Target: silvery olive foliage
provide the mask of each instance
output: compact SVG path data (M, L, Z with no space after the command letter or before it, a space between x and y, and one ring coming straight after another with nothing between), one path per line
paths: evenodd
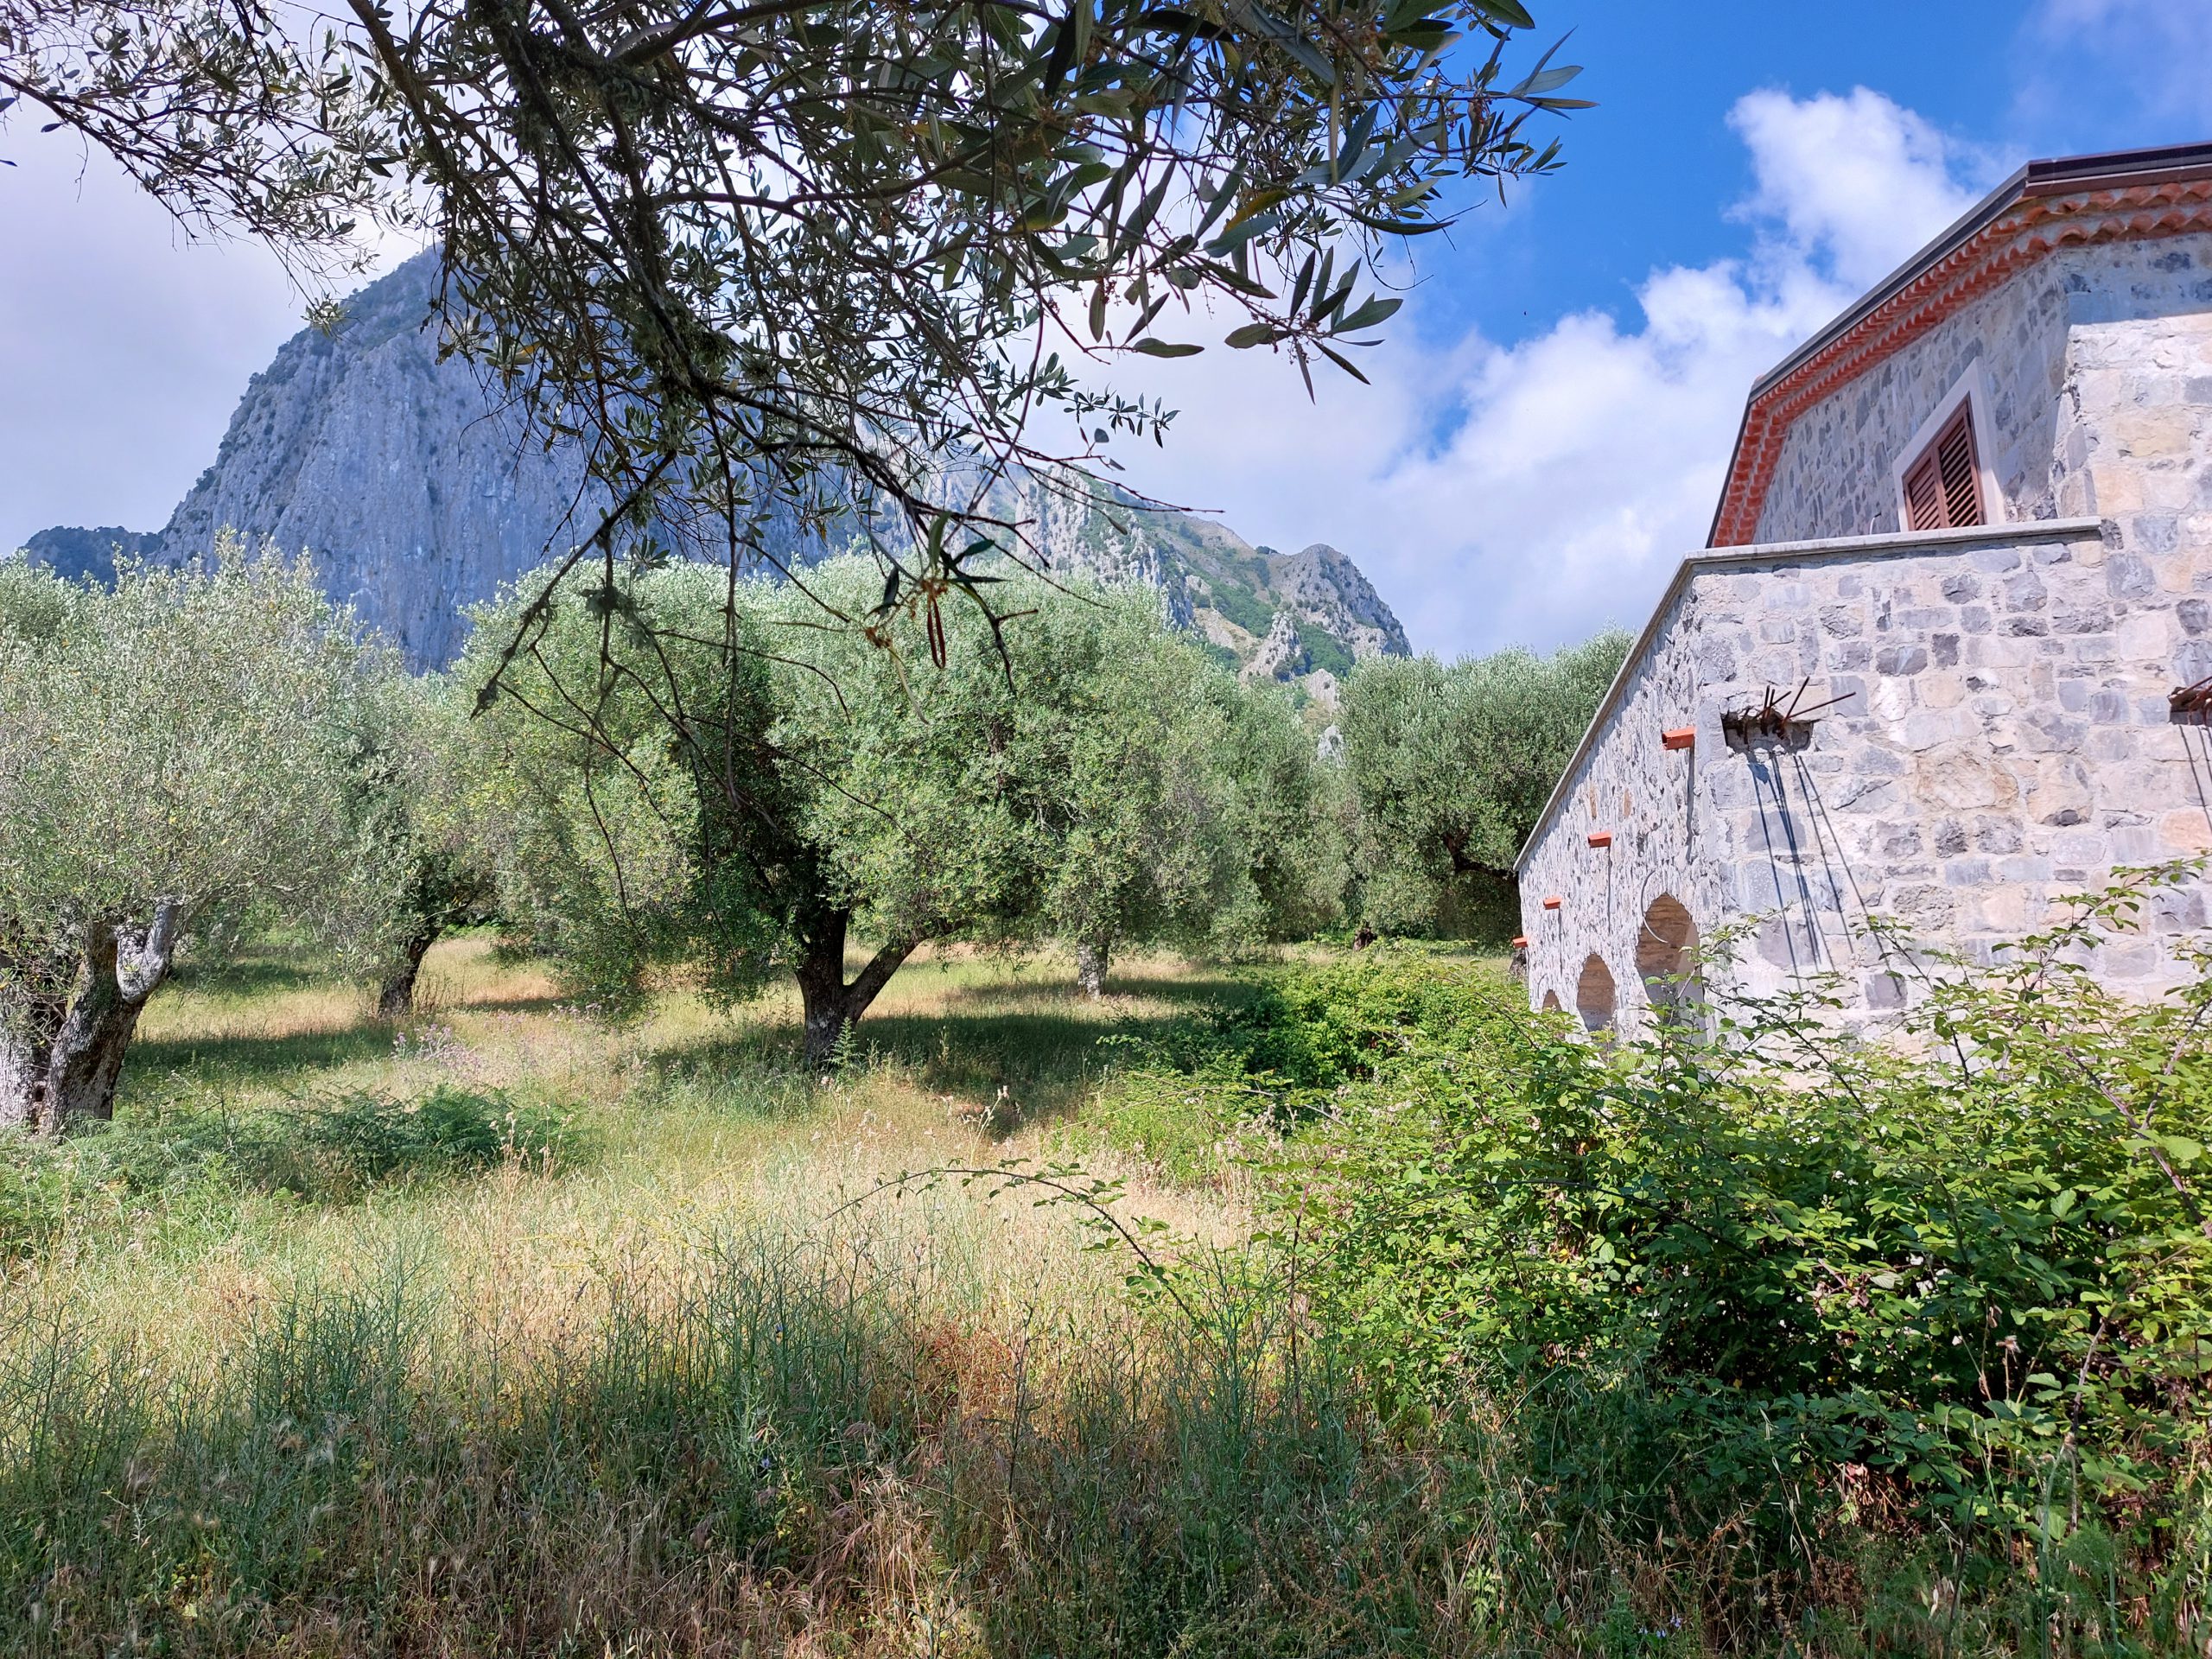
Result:
M672 543L731 563L763 555L767 524L859 527L891 579L868 602L925 609L950 588L990 609L988 550L1034 557L1025 525L992 516L988 486L1012 469L1085 495L1115 437L1159 437L1166 410L1110 390L1100 375L1124 353L1179 357L1218 345L1348 369L1401 302L1378 290L1374 260L1448 224L1478 188L1550 168L1556 142L1529 124L1561 109L1573 68L1535 58L1509 72L1505 48L1532 21L1517 0L962 0L954 4L836 0L719 4L688 0L428 0L401 13L353 0L347 17L393 174L445 251L441 314L448 345L478 361L546 434L582 444L613 505L605 522L577 525L578 559L652 558Z
M350 617L327 602L306 563L251 553L226 537L205 561L177 569L125 567L111 591L67 584L19 563L0 566L0 1116L52 1120L107 1109L131 1024L181 948L217 949L245 925L281 918L371 950L387 923L393 893L385 829L363 770L375 682L390 666L358 641ZM104 1075L79 1098L67 1041L92 1042Z
M395 1019L413 1012L417 977L429 948L452 930L491 919L497 882L468 817L477 744L469 727L472 700L452 676L384 671L373 677L366 754L360 770L369 796L365 820L382 839L376 854L397 886L391 922L382 932L372 965L378 979L378 1012Z
M1242 734L1265 716L1196 644L1169 631L1153 591L1063 590L1028 577L1007 582L1014 673L991 651L988 620L971 607L946 607L931 624L896 612L859 631L824 624L823 607L851 605L881 580L871 561L849 557L804 572L805 589L688 564L646 574L604 606L569 599L538 608L493 702L474 724L481 753L465 809L499 870L502 912L608 1001L677 967L728 997L747 996L787 972L803 992L810 1053L825 1057L913 950L927 940L1232 943L1266 936L1279 894L1327 884L1332 867L1304 840L1274 838L1297 810L1281 747L1240 759ZM485 614L455 676L474 684L537 593L530 583ZM848 974L847 948L867 941L859 972Z
M1244 686L1190 639L1162 627L1156 595L1127 590L1078 604L1046 602L1015 637L1029 683L1067 683L1066 702L1045 696L1017 722L1026 763L1050 791L1053 844L1034 920L1039 932L1075 946L1083 988L1099 993L1115 950L1162 944L1231 956L1270 940L1304 936L1335 919L1345 878L1342 836L1316 746L1285 694L1272 685Z
M723 557L733 571L798 525L868 541L888 579L869 604L925 611L956 589L989 613L989 553L1041 560L1027 525L993 512L991 485L1014 472L1089 499L1116 439L1160 438L1170 411L1106 382L1116 359L1224 349L1279 352L1300 372L1347 371L1399 307L1397 257L1504 182L1550 170L1573 67L1518 48L1534 22L1519 0L425 0L401 10L364 0L316 15L255 0L0 0L0 116L67 127L111 154L192 224L245 228L287 250L331 251L372 219L435 238L444 252L437 321L445 347L473 359L544 441L580 445L603 492L578 514L565 573L683 552Z
M44 132L63 129L105 151L193 231L251 234L268 241L306 274L360 262L359 232L390 194L370 164L375 152L370 106L347 44L303 11L254 0L0 0L0 133L30 121Z
M1370 659L1357 665L1344 688L1342 729L1346 775L1357 801L1361 900L1365 918L1385 929L1414 932L1494 930L1510 908L1514 861L1628 650L1629 636L1614 629L1547 657L1516 649L1446 664L1430 658Z

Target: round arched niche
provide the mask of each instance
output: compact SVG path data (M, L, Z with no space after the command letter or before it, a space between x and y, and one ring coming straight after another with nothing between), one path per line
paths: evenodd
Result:
M1586 1029L1592 1032L1610 1031L1614 1026L1618 996L1614 976L1602 957L1593 952L1586 959L1578 979L1575 996L1576 1008Z
M1689 909L1671 893L1662 893L1647 907L1639 929L1635 963L1648 1000L1654 1008L1664 1012L1686 1008L1703 1002L1704 988L1698 969L1698 933Z

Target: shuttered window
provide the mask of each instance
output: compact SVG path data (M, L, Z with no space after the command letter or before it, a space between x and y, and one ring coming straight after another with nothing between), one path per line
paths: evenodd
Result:
M1904 482L1908 530L1923 531L1982 524L1986 522L1980 486L1980 471L1974 448L1969 404L1962 402L1957 412L1906 474Z

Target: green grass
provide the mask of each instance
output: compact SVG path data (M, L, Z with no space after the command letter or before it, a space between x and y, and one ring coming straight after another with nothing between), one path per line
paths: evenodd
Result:
M1820 1541L1834 1580L1828 1612L1787 1630L1745 1589L1742 1541L1723 1525L1632 1535L1606 1524L1618 1399L1539 1414L1479 1392L1459 1414L1378 1415L1375 1394L1310 1321L1297 1250L1253 1250L1250 1175L1222 1146L1254 1122L1178 1100L1190 1076L1130 1058L1185 1052L1192 1032L1249 1030L1274 974L1134 960L1096 1004L1074 995L1066 962L948 952L923 957L861 1026L854 1063L827 1078L801 1066L789 998L728 1014L671 988L637 1022L613 1027L572 1007L543 975L471 936L432 952L421 1014L394 1027L308 957L274 948L220 974L188 972L153 1002L112 1132L0 1160L0 1244L14 1256L0 1299L0 1652L49 1655L1226 1656L2009 1652L2032 1646L2050 1605L1986 1582L1961 1605L1939 1541L1892 1529ZM1088 1198L1162 1224L1145 1247L1179 1265L1169 1293L1141 1276ZM1007 1178L901 1179L933 1168L1045 1170L1074 1154L1073 1197ZM2053 1653L2140 1652L2083 1614ZM1590 1431L1571 1449L1530 1439L1570 1419ZM8 1234L9 1204L45 1217ZM1532 1471L1580 1469L1573 1491Z

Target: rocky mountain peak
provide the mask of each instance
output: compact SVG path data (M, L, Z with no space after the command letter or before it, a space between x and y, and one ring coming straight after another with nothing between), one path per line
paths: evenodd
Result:
M177 562L207 550L220 528L315 556L333 594L395 639L417 666L449 662L467 636L466 610L541 563L596 519L602 499L575 449L530 442L464 361L439 359L429 323L437 256L421 254L353 296L336 330L302 329L249 383L213 461L159 532L57 527L32 537L28 550L65 575L110 578L114 552ZM1102 483L1088 500L1019 479L995 489L989 510L1024 523L1055 572L1148 582L1163 592L1170 615L1241 665L1272 652L1266 677L1288 679L1325 700L1357 658L1408 651L1399 621L1349 556L1322 543L1287 556L1255 548L1219 523L1149 507ZM798 562L823 550L793 546L785 556Z

